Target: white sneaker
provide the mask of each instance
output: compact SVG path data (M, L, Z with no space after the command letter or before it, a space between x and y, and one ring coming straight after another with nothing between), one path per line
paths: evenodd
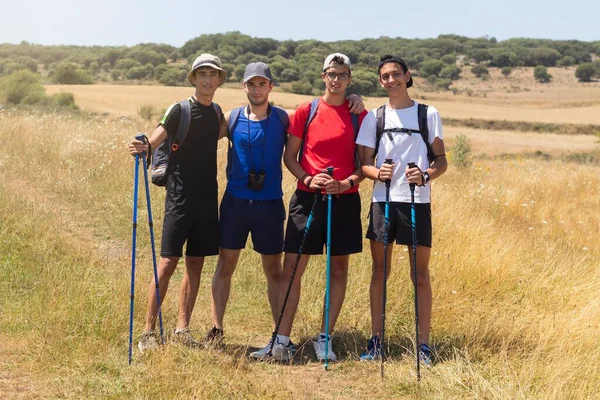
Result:
M264 348L261 349L250 353L250 357L255 359L262 360L269 358L270 358L269 352L271 351L271 347L272 339L271 339Z
M327 357L329 361L336 361L338 356L333 352L332 347L332 339L330 334L328 339L330 340L326 341L326 337L322 335L318 335L317 337L313 339L313 344L318 361L324 361L326 357L325 353L327 347Z
M273 360L286 362L292 358L293 352L291 341L286 345L280 343L278 338L276 338L273 347L271 354Z

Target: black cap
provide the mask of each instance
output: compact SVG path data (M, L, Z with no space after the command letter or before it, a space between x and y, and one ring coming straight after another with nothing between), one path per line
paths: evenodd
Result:
M378 67L378 73L379 75L380 71L384 64L388 63L393 62L397 63L401 65L405 74L408 70L408 66L404 60L403 59L403 58L398 55L387 54L383 56L380 59ZM407 83L407 88L410 88L413 84L412 75Z

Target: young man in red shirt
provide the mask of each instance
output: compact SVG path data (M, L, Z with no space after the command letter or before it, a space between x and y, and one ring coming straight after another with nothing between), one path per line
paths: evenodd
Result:
M326 86L325 95L318 100L317 112L307 127L311 103L301 104L291 119L284 159L286 167L298 180L297 190L291 198L284 247L285 254L283 270L279 290L279 309L281 309L289 285L304 231L315 197L319 197L308 235L305 242L278 333L272 351L273 359L287 361L291 354L290 335L294 317L299 303L302 276L310 256L314 254L322 254L326 238L327 204L320 198L332 193L331 270L329 332L325 332L324 321L321 327L321 332L313 342L318 360L324 360L327 346L328 358L333 362L337 358L332 349L331 335L344 300L348 273L349 254L362 252L361 202L357 187L362 178L361 169L356 167L355 150L356 133L346 97L346 89L351 82L351 64L348 57L337 52L326 58L321 76ZM330 166L334 167L332 177L323 171ZM359 123L367 113L363 111L359 117Z

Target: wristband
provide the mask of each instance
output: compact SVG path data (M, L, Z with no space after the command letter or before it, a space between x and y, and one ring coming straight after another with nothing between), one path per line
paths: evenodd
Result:
M354 182L351 178L347 178L347 180L348 180L350 184L350 185L351 190L354 186Z

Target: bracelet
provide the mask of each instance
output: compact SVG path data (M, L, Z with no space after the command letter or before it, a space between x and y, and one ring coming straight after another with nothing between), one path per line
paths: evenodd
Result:
M303 181L303 183L306 187L310 189L310 186L312 182L313 178L314 177L309 175L309 178L308 183L304 183Z

